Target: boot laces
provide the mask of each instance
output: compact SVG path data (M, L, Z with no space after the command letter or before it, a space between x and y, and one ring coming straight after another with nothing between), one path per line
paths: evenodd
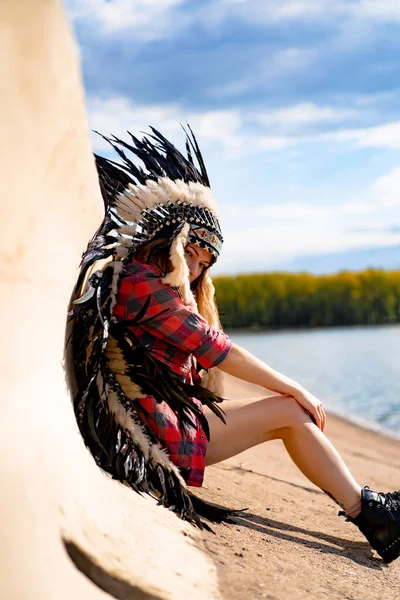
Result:
M382 493L381 495L384 497L385 501L384 505L387 509L392 510L392 509L396 510L400 510L400 490L390 493Z

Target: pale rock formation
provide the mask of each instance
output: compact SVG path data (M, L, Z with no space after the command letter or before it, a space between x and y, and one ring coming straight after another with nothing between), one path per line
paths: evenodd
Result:
M29 599L54 600L117 598L219 598L214 567L199 549L200 539L195 529L149 499L140 496L102 474L84 446L76 425L62 365L66 309L82 251L100 221L102 205L90 149L77 52L63 9L56 0L5 0L0 5L1 39L1 148L2 220L0 244L1 254L1 325L3 345L1 353L0 493L0 597L9 600Z

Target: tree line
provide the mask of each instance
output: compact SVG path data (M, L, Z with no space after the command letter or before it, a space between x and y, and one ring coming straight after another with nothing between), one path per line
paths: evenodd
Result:
M247 274L235 276L220 276L214 278L217 301L223 326L228 329L261 329L295 327L312 327L354 325L383 324L400 322L400 270L390 271L369 269L361 272L343 272L335 274L319 276L305 273L281 273Z

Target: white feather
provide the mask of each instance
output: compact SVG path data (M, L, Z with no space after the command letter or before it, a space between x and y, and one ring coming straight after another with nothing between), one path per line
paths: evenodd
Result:
M163 283L178 288L184 302L187 306L191 306L195 310L197 310L196 301L190 288L189 271L184 254L184 250L188 241L188 235L191 227L186 223L179 234L174 240L171 246L170 255L170 259L173 269L162 280Z
M182 180L173 181L164 177L160 177L157 181L147 180L145 185L140 185L134 186L129 183L129 189L119 195L116 200L116 204L118 211L129 212L129 210L133 211L133 206L140 210L147 208L152 208L159 204L164 205L170 202L175 203L179 201L204 207L210 210L220 219L218 207L215 199L210 189L198 182L192 182L186 183Z
M152 456L151 447L151 443L144 432L141 426L136 423L135 422L132 416L122 405L119 401L116 393L108 386L107 395L108 405L110 410L113 414L120 425L126 432L128 432L132 439L140 448L144 455L146 462Z
M109 409L114 415L119 424L130 434L133 441L139 445L144 455L146 460L150 460L155 464L160 464L171 471L175 473L181 484L186 487L186 485L177 468L171 460L166 450L159 445L151 442L141 427L134 420L131 413L123 407L118 398L117 394L107 385L106 393ZM106 354L111 368L125 395L132 400L146 396L141 391L140 387L136 384L125 374L126 368L126 363L115 339L110 336L107 345ZM102 382L98 383L100 390L102 387Z

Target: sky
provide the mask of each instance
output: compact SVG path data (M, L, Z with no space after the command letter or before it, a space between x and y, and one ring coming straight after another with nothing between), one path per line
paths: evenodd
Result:
M136 135L154 125L181 149L185 146L181 125L189 122L199 140L213 190L221 209L225 242L223 252L213 270L217 274L284 270L320 273L362 269L367 267L400 268L400 2L396 0L182 0L68 0L66 6L79 44L87 102L90 129L125 137L127 129ZM109 155L105 142L93 133L94 151Z

